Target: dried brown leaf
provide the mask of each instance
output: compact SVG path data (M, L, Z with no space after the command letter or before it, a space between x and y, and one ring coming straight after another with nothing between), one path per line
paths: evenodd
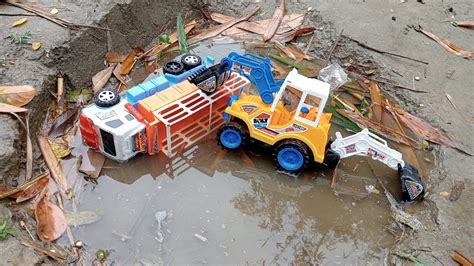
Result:
M16 202L19 203L23 202L32 198L41 193L46 186L48 184L49 180L48 176L45 176L37 181L33 184L24 190L17 193L11 196L11 197L16 198Z
M54 119L54 123L51 124L51 126L47 132L49 138L54 139L64 135L70 131L76 124L78 112L78 109L68 109L62 113Z
M0 103L0 113L13 113L24 112L28 111L28 109L7 104L3 103Z
M85 174L90 177L94 178L98 178L105 162L105 157L101 154L96 152L89 149L86 154L82 159L81 165L79 169L79 171Z
M284 15L285 9L285 0L281 0L280 4L275 10L273 14L272 19L265 32L263 37L263 41L265 42L273 38L277 30L280 25Z
M243 21L237 24L233 27L225 31L237 29L234 33L245 31L263 35L265 32L271 21L271 19L264 19L266 20L252 21ZM304 20L304 14L289 14L284 16L276 34L283 34L290 31L295 29L301 26ZM229 16L220 13L211 13L211 17L214 21L222 24L235 19L235 17ZM224 35L230 35L229 33Z
M101 89L103 88L103 87L108 81L112 75L113 71L115 68L115 64L113 64L111 65L105 69L102 70L95 74L92 78L93 87L92 88L93 92L95 93Z
M259 6L246 15L232 20L217 26L210 28L206 31L201 33L201 34L193 36L192 37L188 39L188 45L191 45L199 42L206 39L214 37L218 35L227 29L231 27L240 22L248 20L251 16L252 16L259 10Z
M26 18L23 18L19 19L15 21L12 23L12 27L17 27L22 25L24 24L29 20Z
M278 35L275 36L274 39L279 41L283 43L286 43L291 41L297 37L312 33L313 32L314 32L316 28L314 27L300 27L300 28L290 31L284 34Z
M274 41L275 45L275 47L282 51L284 55L288 58L296 61L296 55L286 46L277 41Z
M405 136L399 132L394 130L374 121L369 120L348 110L337 109L338 113L351 120L352 121L370 129L371 130L385 137L386 138L399 143L410 146L414 148L419 149L420 147L420 143L412 138Z
M467 28L474 29L474 21L456 21L454 22L453 22L455 26L463 27Z
M40 131L37 135L37 142L40 149L42 153L44 159L50 171L51 175L53 179L58 185L60 189L64 192L68 192L68 187L66 179L61 165L59 161L55 155L52 149L46 136L45 137Z
M432 126L428 123L420 118L414 116L402 109L398 108L393 108L401 122L408 128L416 134L421 139L426 139L431 142L448 146L453 148L467 155L472 156L471 152L465 151L465 146L455 141L446 133L439 129Z
M124 54L120 54L116 52L107 52L105 56L105 61L108 63L121 63L126 59L128 55Z
M63 235L66 230L67 226L67 221L66 217L64 213L58 206L54 204L49 201L47 195L42 195L38 201L35 206L35 216L37 223L37 234L39 238L43 241L48 242L53 241L57 239Z
M375 83L371 83L370 88L371 97L372 103L372 107L373 113L375 116L377 122L379 122L381 121L383 112L382 107L382 99L378 85Z
M21 86L0 86L0 103L8 104L20 107L25 105L31 101L35 95L36 91L34 87L26 85Z
M124 76L128 75L133 67L137 60L144 52L141 48L135 47L134 47L130 53L129 53L125 59L121 64L119 71L120 74Z
M425 30L420 26L419 30L425 35L429 37L435 41L448 51L458 56L460 56L467 59L474 59L474 52L466 50L452 43L446 39L439 37L432 33Z

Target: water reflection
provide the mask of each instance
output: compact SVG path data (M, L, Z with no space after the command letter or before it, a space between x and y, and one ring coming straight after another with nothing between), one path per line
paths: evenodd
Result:
M125 164L107 161L97 187L83 191L79 203L79 210L94 210L102 216L101 220L93 224L81 226L73 229L75 236L88 244L86 259L92 260L96 249L114 249L110 259L122 264L140 263L145 264L210 263L259 264L277 263L281 264L296 263L349 263L366 262L381 263L382 253L378 248L387 248L393 243L393 238L382 230L388 219L388 208L380 195L341 194L337 196L329 189L330 173L312 169L297 179L276 173L268 156L258 151L227 152L220 149L212 137L211 138L170 161L163 156L140 156ZM167 211L161 227L163 242L157 241L158 224L154 214L159 211ZM338 188L343 188L354 178L342 175L338 181ZM197 238L195 234L205 237L205 242ZM369 178L366 182L375 182Z

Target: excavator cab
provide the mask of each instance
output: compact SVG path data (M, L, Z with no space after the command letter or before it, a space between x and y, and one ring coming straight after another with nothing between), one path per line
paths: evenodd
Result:
M323 118L325 124L329 122L327 115L323 117L323 110L329 95L329 88L326 83L314 79L310 79L299 74L296 69L293 69L283 83L274 100L270 110L272 112L272 116L270 120L270 127L277 127L286 125L294 120L314 128L318 127L319 122Z

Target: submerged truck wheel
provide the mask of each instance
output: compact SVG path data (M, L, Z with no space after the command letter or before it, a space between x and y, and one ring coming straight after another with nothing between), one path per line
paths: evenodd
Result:
M114 89L105 88L100 90L94 95L96 105L100 107L110 107L116 104L120 101L120 97L118 91Z
M283 171L289 174L296 175L300 172L307 167L310 162L310 152L307 146L299 141L295 140L285 140L275 146L273 154L275 166L278 170Z
M219 145L228 150L235 150L241 147L245 143L247 139L247 135L246 131L240 124L233 122L228 122L223 125L219 130L217 134L217 138Z

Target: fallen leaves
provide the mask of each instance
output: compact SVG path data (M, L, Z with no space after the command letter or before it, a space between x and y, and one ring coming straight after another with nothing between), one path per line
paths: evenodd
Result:
M112 52L110 51L105 54L105 61L108 63L121 63L126 59L128 55L124 54L116 53L118 52Z
M13 105L2 103L0 103L0 113L16 113L29 111L25 108L19 107Z
M285 0L281 0L281 2L278 8L276 8L273 14L272 19L265 32L263 36L263 41L265 42L271 39L272 39L281 23L284 15L285 7Z
M144 52L141 48L135 47L134 47L130 53L129 53L125 59L120 65L119 71L118 73L123 76L124 76L128 75L136 62L138 57L141 56Z
M431 142L448 146L453 148L467 155L473 156L470 152L466 151L464 146L457 142L452 139L448 134L441 130L432 126L428 123L421 119L417 117L412 115L404 110L399 108L393 108L401 122L403 124L413 132L416 134L419 139L426 139Z
M22 18L20 19L19 19L15 21L12 23L12 27L17 27L25 24L28 20L27 18Z
M439 37L432 33L423 29L420 25L417 30L435 41L448 51L458 56L460 56L467 59L474 59L474 52L466 50L452 43L446 39Z
M470 29L474 29L474 21L455 21L453 22L452 22L455 26L468 28Z
M25 105L29 103L33 99L36 94L36 91L34 87L26 85L19 86L0 86L0 103L12 105L20 107Z
M32 42L31 46L34 51L39 50L41 47L41 43L39 42Z
M272 19L264 19L266 20L252 21L243 21L235 25L235 26L224 32L224 35L238 34L246 31L247 32L263 35L268 27ZM293 30L301 26L304 20L304 14L289 14L284 16L281 22L279 27L276 32L277 36L283 34ZM219 13L211 13L210 15L213 21L220 23L225 23L236 18Z
M53 241L59 238L66 231L67 225L67 220L65 215L63 211L56 205L50 202L45 192L40 198L35 205L35 216L37 223L37 234L39 238L43 241L48 242Z
M113 64L106 68L101 71L100 71L92 77L92 82L93 86L92 89L94 93L95 93L101 89L103 88L103 87L108 81L112 75L115 67L115 64Z
M59 161L55 155L53 149L52 149L46 136L44 136L41 132L37 134L37 142L40 149L42 153L44 159L50 171L51 175L53 179L65 193L68 191L68 187L63 170Z
M49 180L48 176L44 176L30 186L23 190L11 196L11 197L16 198L16 202L19 203L23 202L32 198L41 193L43 190L47 185L49 181Z
M200 34L193 36L192 37L188 39L188 44L191 45L206 39L214 37L218 35L227 29L231 27L240 22L247 20L256 13L259 9L258 6L246 15L239 18L236 18L232 20L217 26L208 29Z
M382 107L382 100L379 88L377 84L372 82L370 88L371 97L372 103L372 109L376 119L379 123L381 121L383 112Z

